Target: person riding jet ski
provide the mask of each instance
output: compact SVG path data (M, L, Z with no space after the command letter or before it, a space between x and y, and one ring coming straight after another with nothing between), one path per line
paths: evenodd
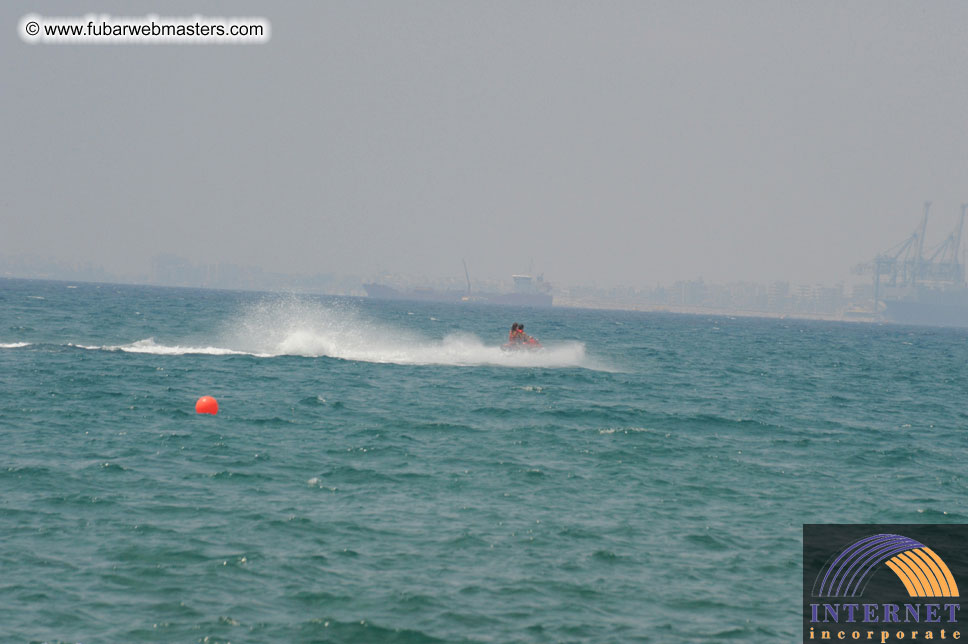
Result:
M524 332L524 325L516 322L512 324L508 342L501 348L507 350L530 349L536 349L542 346L538 340Z

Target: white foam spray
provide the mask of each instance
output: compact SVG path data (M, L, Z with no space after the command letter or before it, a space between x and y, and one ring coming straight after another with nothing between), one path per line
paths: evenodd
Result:
M83 349L116 351L162 355L202 354L207 355L250 355L258 357L292 356L327 357L357 361L412 365L499 366L561 368L576 367L600 370L606 368L588 359L582 342L547 343L541 350L504 352L498 344L486 344L472 333L452 333L440 339L430 338L415 331L366 318L349 304L326 303L294 297L265 300L242 311L240 315L226 323L214 342L201 344L160 344L151 337L130 344L97 346L71 345Z
M505 352L497 344L487 345L475 335L468 333L453 333L441 339L432 339L411 330L385 324L364 317L349 306L288 298L263 302L246 311L236 327L227 334L231 346L258 355L296 355L316 357L324 356L359 361L402 364L497 365L532 367L588 367L584 344L576 342L552 344L538 351Z
M69 344L68 346L89 350L118 351L130 353L139 353L159 355L181 355L192 354L215 355L244 355L250 352L212 346L190 346L157 344L153 338L147 338L130 344L120 345L93 345ZM267 353L264 357L270 357Z

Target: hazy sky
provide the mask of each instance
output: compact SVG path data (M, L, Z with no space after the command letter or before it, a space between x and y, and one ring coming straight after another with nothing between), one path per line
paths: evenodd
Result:
M935 202L927 243L947 236L968 196L968 2L520 2L422 1L259 3L195 2L5 2L0 10L0 113L3 123L0 186L0 253L99 263L116 272L146 272L152 255L173 252L195 261L246 263L289 273L339 272L374 277L379 269L444 277L461 275L464 257L474 278L502 278L533 266L552 282L645 285L681 279L835 282L849 277L849 268L902 240L917 226L925 199ZM272 39L266 46L28 45L16 33L23 14L77 16L94 12L119 16L262 15L272 23Z

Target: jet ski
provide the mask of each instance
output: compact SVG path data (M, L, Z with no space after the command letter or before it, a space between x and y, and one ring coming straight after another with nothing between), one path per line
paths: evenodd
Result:
M523 352L536 351L542 349L543 345L536 339L530 336L528 339L523 341L508 342L502 345L500 350L508 352Z

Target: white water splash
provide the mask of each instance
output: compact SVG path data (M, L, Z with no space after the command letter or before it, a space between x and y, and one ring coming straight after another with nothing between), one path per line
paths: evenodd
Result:
M246 310L237 318L226 323L214 343L166 344L147 338L129 344L96 346L70 345L84 349L162 355L249 355L264 358L282 356L328 357L356 361L410 365L499 366L560 368L577 367L603 370L587 357L583 343L571 341L559 343L549 342L541 349L532 351L504 351L499 344L486 344L472 333L452 333L441 339L429 338L415 331L366 318L350 307L292 298L265 301Z
M588 367L584 344L576 342L551 344L538 351L505 352L497 345L488 345L475 335L467 333L453 333L441 339L430 339L412 330L400 328L361 317L355 310L334 305L288 299L263 303L247 311L229 336L228 345L256 355L295 355L315 357L323 356L364 362L404 364L481 365L496 365L530 367Z
M124 345L93 345L67 344L73 347L88 350L117 351L132 353L136 353L160 355L181 355L192 354L215 355L244 355L249 352L239 351L225 348L210 346L203 347L157 344L153 338L148 338ZM263 357L271 357L267 355Z

